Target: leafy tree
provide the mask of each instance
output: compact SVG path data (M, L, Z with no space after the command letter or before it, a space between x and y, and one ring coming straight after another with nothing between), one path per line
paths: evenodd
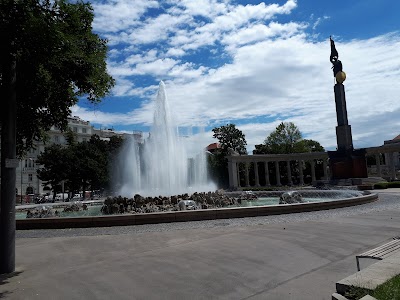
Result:
M212 129L213 133L214 131L213 137L218 139L220 145L222 150L226 154L228 154L230 150L231 150L240 154L247 154L246 147L247 143L245 139L245 136L242 131L236 128L235 124L228 124L225 126L223 126Z
M53 145L46 147L44 151L38 156L37 163L45 167L38 169L37 174L39 179L43 181L45 185L50 184L55 195L57 190L56 188L61 182L69 177L71 169L69 161L70 155L68 152L69 148L65 148L58 144L53 144Z
M295 153L315 152L324 152L325 150L323 146L318 142L310 139L302 139L295 144Z
M252 154L288 154L293 153L316 152L321 152L325 151L319 142L309 139L302 139L302 135L299 129L294 123L290 122L281 122L276 128L265 140L263 144L255 145L255 149Z
M67 117L71 114L70 107L77 103L79 98L86 95L89 102L98 103L109 91L115 82L106 70L106 60L107 48L106 41L92 32L93 10L90 4L79 1L71 3L65 0L5 0L0 3L0 24L2 44L2 52L0 56L0 73L7 65L8 53L14 53L17 67L17 145L20 152L31 147L34 140L41 140L53 124L64 131L67 127ZM0 85L6 85L0 79ZM0 119L0 127L4 120Z
M229 177L226 156L231 155L232 150L233 151L239 154L247 154L246 147L247 143L245 139L245 135L240 130L236 128L234 124L228 124L225 126L223 126L212 129L213 133L214 131L213 137L218 139L221 148L218 148L213 154L209 156L209 160L208 160L211 176L218 185L225 188L229 186Z
M93 11L90 4L77 1L70 3L65 0L1 0L0 5L0 96L2 102L2 110L0 118L1 137L3 146L1 150L2 172L1 182L0 241L0 272L9 273L15 271L15 238L10 233L15 233L15 220L10 213L15 203L14 194L15 170L6 170L4 163L6 158L15 159L17 149L20 154L32 147L34 140L42 140L52 124L64 131L67 127L67 117L71 114L70 107L77 103L79 98L86 95L89 102L96 103L108 93L115 82L107 72L105 59L107 51L106 41L92 32Z
M74 194L80 190L86 191L89 187L92 190L97 190L105 188L110 182L109 168L114 156L116 152L122 144L122 139L119 137L113 137L108 141L101 140L98 135L93 135L88 142L74 142L73 135L68 134L70 142L67 146L63 147L60 145L52 145L46 148L38 157L38 161L43 167L38 170L38 177L47 184L51 184L55 194L55 192L61 181L65 181L68 190Z

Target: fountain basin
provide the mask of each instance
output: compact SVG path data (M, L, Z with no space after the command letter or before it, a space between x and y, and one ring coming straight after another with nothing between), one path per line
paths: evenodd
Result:
M16 219L16 225L17 230L35 229L52 229L71 228L102 227L136 225L163 223L193 221L262 216L295 213L324 210L352 206L364 204L378 200L378 195L367 191L362 192L358 191L301 191L303 196L318 195L320 198L326 196L327 201L277 205L224 208L199 210L179 211L136 214L129 214L98 216L76 217L50 218L28 219ZM278 196L284 192L254 192L259 195L276 195ZM232 196L236 193L228 193Z

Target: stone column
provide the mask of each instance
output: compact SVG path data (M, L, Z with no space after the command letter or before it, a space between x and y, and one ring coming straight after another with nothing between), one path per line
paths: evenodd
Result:
M291 173L290 161L285 162L287 163L287 171L288 181L288 185L293 185Z
M275 161L276 175L276 182L277 180L276 184L277 186L281 186L280 175L279 166L279 162L277 161Z
M323 159L323 172L324 180L328 180L329 179L328 176L327 167L328 169L327 160L325 159Z
M240 166L240 162L238 162L237 165L237 175L236 173L238 183L238 187L241 187L241 182L240 178L241 180Z
M247 161L245 164L245 181L246 187L249 187L250 186L249 181L249 164Z
M393 153L389 153L389 159L390 163L389 164L390 172L390 176L392 180L395 180L396 178L395 161L394 157L394 153L392 152Z
M260 187L259 178L258 165L257 161L254 161L254 165L255 179L255 185L256 187Z
M300 182L299 183L300 185L304 185L304 181L303 168L304 164L303 160L299 160L299 173L300 179L299 177Z
M377 172L377 176L380 177L382 176L381 171L380 155L380 153L376 154L375 155L376 162Z
M316 181L315 168L315 161L313 160L310 161L311 165L311 170L312 182L315 182Z
M342 151L344 152L349 150L353 150L352 136L351 127L348 123L346 103L345 90L343 84L337 83L334 87L335 100L338 126L336 128L337 143L338 147L338 151Z
M237 173L238 175L237 168L237 163L232 161L232 159L230 158L228 158L228 168L229 182L229 186L232 188L237 188L238 186L238 178Z
M266 186L270 186L270 182L269 173L268 161L266 161L265 163L264 161L265 169L265 176Z

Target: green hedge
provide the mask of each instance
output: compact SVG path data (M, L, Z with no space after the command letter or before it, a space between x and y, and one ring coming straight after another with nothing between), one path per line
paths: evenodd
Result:
M388 182L382 182L374 184L374 189L384 189L388 188Z
M379 189L396 188L400 188L400 181L395 181L391 182L382 182L374 184L374 189Z

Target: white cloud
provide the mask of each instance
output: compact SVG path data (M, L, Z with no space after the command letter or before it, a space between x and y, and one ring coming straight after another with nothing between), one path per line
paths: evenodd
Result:
M315 41L306 34L306 24L294 21L282 23L275 17L280 14L289 14L297 5L296 1L288 1L284 4L233 5L230 1L204 0L197 2L186 0L170 0L161 15L152 17L139 24L134 21L140 20L146 10L155 6L154 1L138 1L137 10L131 12L132 18L124 17L122 22L116 22L117 14L109 14L111 26L108 31L120 48L110 56L109 70L118 80L113 94L128 97L127 101L143 101L137 109L126 113L91 112L77 106L74 113L94 123L113 125L138 125L151 123L156 86L142 87L133 84L137 75L166 80L167 92L174 119L179 126L217 126L232 122L246 134L250 152L256 144L261 143L280 121L290 121L295 123L306 137L319 141L324 147L332 149L336 146L335 130L336 118L333 90L334 81L329 60L330 49L328 39L322 42ZM348 77L345 83L349 121L352 126L354 145L358 147L378 145L398 134L400 122L396 116L400 111L399 87L400 67L398 52L400 45L400 33L394 33L363 40L337 41L336 46ZM203 61L191 61L188 55L203 48L219 57L226 57L226 64L210 66L207 61L215 57L201 57ZM105 20L105 6L96 15L97 27ZM128 2L115 0L102 3L118 7ZM311 22L314 28L329 17L324 16ZM124 32L113 33L124 28ZM146 44L145 51L140 47ZM205 136L212 137L208 131Z
M139 24L141 16L149 9L158 7L158 1L151 0L137 1L133 2L129 0L110 0L99 3L94 3L93 6L96 16L93 23L94 29L99 32L117 32Z

